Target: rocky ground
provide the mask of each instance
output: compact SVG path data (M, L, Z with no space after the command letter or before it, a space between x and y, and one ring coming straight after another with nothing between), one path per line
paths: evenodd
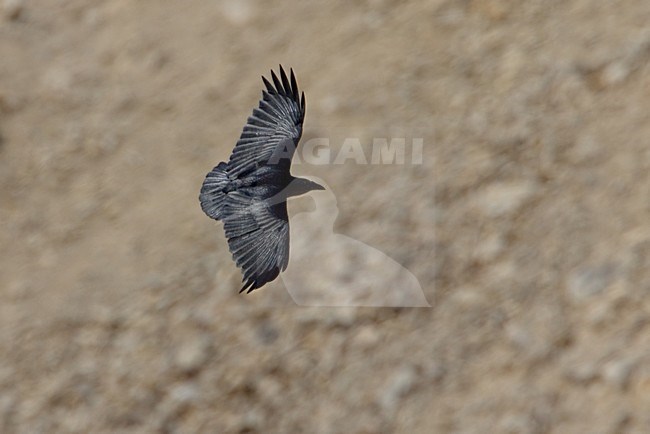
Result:
M2 1L0 13L0 431L8 433L94 432L377 433L645 433L650 431L650 67L650 4L645 0L607 2L594 0L334 1L326 3L278 1ZM205 173L228 154L261 91L260 76L280 64L293 67L308 98L304 139L338 134L359 139L367 151L375 137L423 137L422 165L297 165L296 172L323 178L337 198L336 232L383 251L416 275L432 308L295 307L280 280L246 297L238 294L240 274L231 261L220 225L203 216L196 197ZM290 206L290 212L312 206L305 197ZM359 265L353 260L339 263L352 276Z

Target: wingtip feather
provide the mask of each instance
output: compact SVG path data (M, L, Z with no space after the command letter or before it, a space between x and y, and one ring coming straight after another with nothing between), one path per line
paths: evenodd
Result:
M272 79L277 93L282 94L282 85L280 81L277 76L273 70L271 70L271 77Z
M246 293L250 293L251 290L249 288L250 287L254 284L254 281L251 279L247 280L246 280L243 286L240 290L239 292L240 294L244 292L245 290L249 289Z
M271 94L275 94L276 92L275 88L273 86L266 78L267 77L262 76L262 79L267 91Z
M294 100L298 100L298 88L296 79L292 67L290 71L291 85L292 95Z
M280 73L284 95L287 96L291 96L293 92L288 78L284 70L280 65Z

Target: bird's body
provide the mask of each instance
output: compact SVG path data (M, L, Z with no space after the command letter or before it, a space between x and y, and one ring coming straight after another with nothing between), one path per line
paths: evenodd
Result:
M244 285L240 292L246 290L251 291L276 278L288 266L289 252L289 227L286 201L288 197L300 195L315 189L324 189L319 185L306 179L293 177L290 172L291 159L301 137L305 110L304 92L300 97L293 70L289 79L281 66L280 79L271 71L273 85L262 76L266 88L258 107L249 118L228 162L221 162L205 177L199 197L202 209L210 217L223 222L231 253L238 267L242 269L244 276Z

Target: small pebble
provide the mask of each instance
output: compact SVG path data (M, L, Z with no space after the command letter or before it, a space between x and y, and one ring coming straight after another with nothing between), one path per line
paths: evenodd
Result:
M24 0L4 0L2 7L2 11L4 16L9 20L17 20L23 12L24 8Z

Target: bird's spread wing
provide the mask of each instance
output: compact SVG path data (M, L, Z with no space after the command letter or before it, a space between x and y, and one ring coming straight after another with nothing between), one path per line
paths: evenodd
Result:
M290 79L286 74L284 70L280 65L280 78L271 70L272 83L262 76L266 88L258 105L248 120L230 158L228 165L228 172L234 176L245 174L258 167L271 164L279 165L288 171L294 151L302 133L302 125L305 113L305 102L304 93L299 94L297 83L293 71L290 71Z
M288 265L289 253L289 228L286 201L271 206L259 199L235 192L229 194L228 217L224 218L224 227L230 250L237 266L242 270L244 278L244 285L240 291L248 290L250 292L275 279Z

